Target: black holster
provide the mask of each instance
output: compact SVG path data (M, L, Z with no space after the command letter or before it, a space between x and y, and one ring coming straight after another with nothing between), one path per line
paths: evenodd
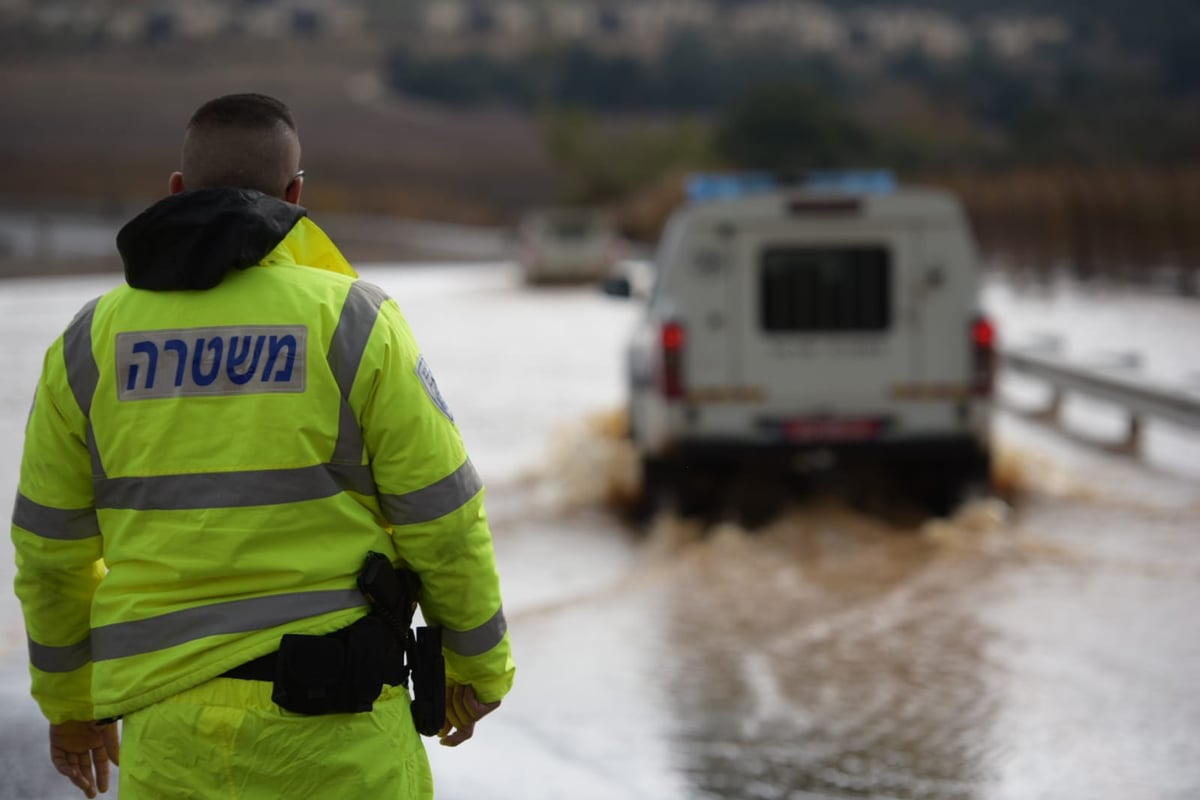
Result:
M413 695L411 709L416 729L424 736L435 736L445 723L445 680L444 661L441 648L441 627L425 626L412 630L412 622L417 606L421 588L419 577L416 573L394 567L384 554L369 552L358 578L358 587L372 605L372 615L384 621L390 629L396 642L403 650L407 670L412 679Z

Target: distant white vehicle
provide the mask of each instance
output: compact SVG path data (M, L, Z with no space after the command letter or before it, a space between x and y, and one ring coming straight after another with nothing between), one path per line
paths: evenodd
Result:
M518 259L528 283L598 282L609 276L624 254L625 243L608 214L588 208L554 208L530 212L521 221L518 228Z
M682 508L701 505L746 472L776 476L842 467L861 467L893 473L934 513L950 512L969 488L990 486L990 435L994 329L980 311L976 251L965 215L956 198L943 191L826 182L824 187L758 190L748 194L686 203L667 224L656 255L656 283L628 350L630 435L643 463L647 493L670 492ZM610 281L613 294L625 287Z

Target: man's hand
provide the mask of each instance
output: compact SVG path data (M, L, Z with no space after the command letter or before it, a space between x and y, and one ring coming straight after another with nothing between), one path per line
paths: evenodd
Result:
M454 684L448 682L446 686L446 722L439 734L441 745L454 747L471 738L477 721L499 707L502 702L482 703L477 699L474 689L470 686Z
M110 763L119 766L119 734L116 722L105 725L89 721L69 721L59 724L50 724L49 729L50 750L53 764L61 774L67 777L89 798L96 798L97 792L104 793L109 789Z

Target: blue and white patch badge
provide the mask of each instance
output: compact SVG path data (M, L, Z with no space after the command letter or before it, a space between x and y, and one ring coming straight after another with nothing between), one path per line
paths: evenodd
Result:
M124 401L201 396L226 396L265 393L303 393L306 387L307 331L305 326L227 326L118 333L115 341L118 399Z
M440 391L427 361L422 354L417 361L415 371L430 398L443 414L453 422L454 417Z

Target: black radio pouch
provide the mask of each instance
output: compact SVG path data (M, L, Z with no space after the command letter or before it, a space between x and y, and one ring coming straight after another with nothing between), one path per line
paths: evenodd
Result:
M442 651L441 626L418 627L415 632L413 650L410 660L413 688L412 714L417 731L424 736L436 736L443 727L446 719L445 694L445 666Z
M385 683L396 685L404 682L401 650L387 624L376 616L368 615L347 627L323 636L289 634L282 636L278 658L272 700L286 710L308 715L367 712L371 710Z

